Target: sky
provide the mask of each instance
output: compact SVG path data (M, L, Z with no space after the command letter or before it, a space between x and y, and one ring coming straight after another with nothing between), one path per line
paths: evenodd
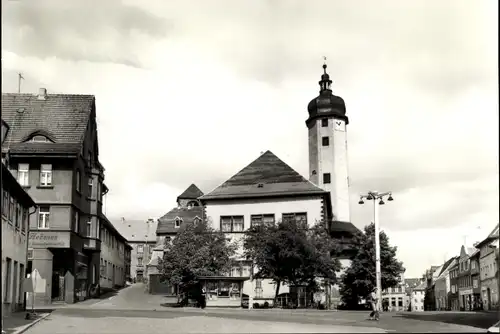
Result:
M255 0L251 1L213 0L164 1L160 0L102 0L98 2L82 0L2 0L2 92L18 92L18 71L23 73L21 92L36 94L41 86L50 93L94 94L96 98L100 159L106 169L106 184L110 189L105 203L108 218L145 219L158 218L175 206L175 198L193 182L207 193L269 149L304 176L308 175L307 103L318 95L324 55L327 59L333 92L345 100L349 118L348 139L352 223L361 228L372 220L372 208L358 205L359 194L368 190L392 191L395 200L380 209L380 222L407 268L406 277L418 277L431 265L440 264L447 258L458 254L463 243L471 244L486 236L499 221L498 134L498 1L453 0L389 1L354 0L346 1Z

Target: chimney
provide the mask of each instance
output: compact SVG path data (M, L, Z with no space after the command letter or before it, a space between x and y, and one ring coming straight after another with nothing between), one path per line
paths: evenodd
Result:
M39 88L38 100L45 100L47 96L47 92L46 88Z

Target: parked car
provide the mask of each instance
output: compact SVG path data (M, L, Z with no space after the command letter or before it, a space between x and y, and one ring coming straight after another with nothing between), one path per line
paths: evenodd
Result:
M488 327L487 333L500 333L500 321L498 321L498 322L494 324L494 325L489 328Z

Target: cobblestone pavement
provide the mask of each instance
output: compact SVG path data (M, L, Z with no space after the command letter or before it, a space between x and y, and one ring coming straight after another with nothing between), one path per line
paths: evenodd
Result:
M476 315L460 314L456 317L463 317L457 322L426 318L417 318L413 315L390 313L383 313L379 322L367 320L368 312L300 310L282 310L278 309L260 310L226 309L207 309L203 310L190 308L183 309L162 307L166 299L162 296L145 295L143 286L138 284L120 291L117 295L97 301L57 308L50 316L27 331L28 334L91 333L197 333L205 332L220 333L250 333L349 332L370 332L374 333L391 332L483 332L491 324L485 324L482 328L466 326L467 322L464 317L475 317Z

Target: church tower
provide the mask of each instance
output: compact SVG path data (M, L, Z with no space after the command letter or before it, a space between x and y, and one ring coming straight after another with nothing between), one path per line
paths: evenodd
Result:
M308 108L309 118L305 121L308 128L309 150L309 165L310 181L319 187L330 192L333 215L333 222L350 222L349 187L347 149L347 129L348 119L345 104L343 99L332 94L331 86L332 82L326 71L327 65L323 64L324 71L319 82L320 88L320 94L309 103Z

